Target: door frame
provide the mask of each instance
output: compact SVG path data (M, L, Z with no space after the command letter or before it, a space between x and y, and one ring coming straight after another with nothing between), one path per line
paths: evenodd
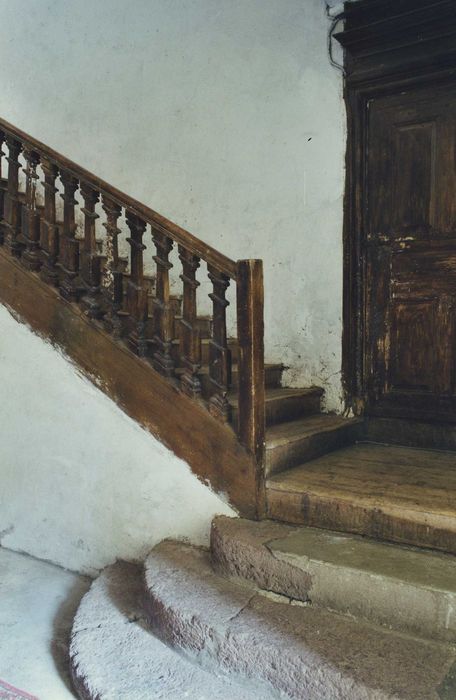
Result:
M393 94L409 88L416 88L456 82L456 19L445 12L438 13L436 5L443 10L451 10L451 4L445 0L430 0L417 10L415 0L400 0L400 15L397 1L382 0L382 11L378 0L361 0L345 7L345 31L335 35L345 49L345 67L344 96L347 114L346 177L344 207L343 244L343 323L342 346L342 379L346 409L352 410L355 415L369 415L367 361L368 357L366 311L366 248L365 231L366 209L366 176L369 100ZM435 12L430 23L429 10Z

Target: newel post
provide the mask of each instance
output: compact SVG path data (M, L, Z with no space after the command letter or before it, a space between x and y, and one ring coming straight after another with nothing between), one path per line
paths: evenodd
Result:
M265 432L265 386L264 363L264 303L263 268L261 260L239 260L237 264L237 326L239 353L238 361L239 381L239 421L238 432L240 441L256 458L259 464L263 459Z

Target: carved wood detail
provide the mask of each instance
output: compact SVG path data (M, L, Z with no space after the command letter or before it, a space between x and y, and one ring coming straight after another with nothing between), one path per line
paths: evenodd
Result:
M21 256L22 246L19 240L19 236L21 227L21 204L19 198L19 156L22 150L22 143L7 134L6 143L8 150L8 180L7 189L4 199L4 215L6 230L6 234L4 238L4 244L11 254L17 257Z
M103 317L103 311L101 303L101 258L97 251L96 232L96 221L99 217L95 210L96 205L99 200L99 193L85 183L81 183L81 194L84 200L84 206L81 208L84 215L84 239L81 252L80 274L83 286L85 290L82 300L87 310L89 317L97 319Z
M193 398L198 398L201 394L201 384L198 374L200 369L201 357L200 339L197 321L197 310L196 293L199 283L196 278L196 272L200 264L200 258L182 246L179 246L179 255L182 265L183 271L180 277L183 283L183 304L181 324L180 352L183 371L181 378L181 390Z
M4 201L5 191L7 187L7 182L3 175L3 157L5 156L5 152L3 150L3 145L5 142L5 136L4 132L0 130L0 246L4 241Z
M213 319L212 336L210 340L209 373L210 380L216 390L209 402L209 409L212 414L224 422L228 422L231 417L231 407L228 401L227 396L231 382L231 353L227 341L226 318L226 309L229 304L226 298L226 292L230 283L229 277L212 266L208 266L208 274L213 286L213 290L209 295L213 304Z
M57 265L60 245L60 234L58 226L56 222L56 197L57 189L55 186L55 182L58 175L58 170L57 166L46 158L41 158L41 166L44 176L42 183L44 190L44 214L40 224L40 244L42 260L42 266L40 272L41 278L46 282L58 287L59 277Z
M26 147L23 152L26 163L25 173L26 175L26 203L22 210L22 235L25 240L25 250L22 256L22 261L26 268L33 271L38 271L41 267L40 244L40 214L37 210L36 203L36 188L39 177L37 173L37 167L40 161L39 154L35 151Z
M64 169L60 174L61 181L64 187L64 191L61 197L64 203L63 222L63 228L61 246L60 266L62 271L62 278L60 284L60 292L63 297L69 301L75 301L79 299L81 290L78 284L79 262L79 242L76 238L75 207L77 202L74 196L79 184L78 179Z
M154 342L156 347L153 357L153 362L155 369L165 376L170 377L174 375L174 361L172 355L172 344L174 337L174 324L173 309L170 298L170 287L169 272L172 267L169 256L173 248L173 241L161 232L152 229L152 235L156 250L154 258L156 265L156 279L155 296L153 300L154 332Z
M146 229L146 223L130 211L127 211L126 220L131 235L127 240L131 248L131 270L127 285L126 300L131 323L131 329L128 337L130 346L139 356L143 357L147 356L148 346L146 336L146 326L148 315L148 309L147 290L144 283L144 274L143 251L147 248L142 242L143 235Z
M120 338L122 334L122 324L120 316L123 303L123 273L119 263L118 238L120 231L118 227L118 220L122 212L122 208L116 202L104 194L102 200L102 206L106 216L106 221L102 223L106 230L106 239L107 257L106 266L102 282L107 299L108 309L105 319L105 323L115 338Z

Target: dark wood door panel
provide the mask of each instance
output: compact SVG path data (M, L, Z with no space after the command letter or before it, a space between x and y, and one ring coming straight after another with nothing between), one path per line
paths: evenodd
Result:
M423 298L417 293L413 298L410 294L407 298L393 298L391 306L391 338L388 365L388 390L393 391L451 395L455 395L453 358L454 334L454 310L450 300L443 296Z
M456 354L455 320L456 280L456 179L455 158L456 136L456 85L410 91L369 101L368 144L366 155L366 180L367 192L365 211L367 253L365 311L366 331L365 373L368 379L368 409L372 414L456 421L456 391L455 376Z
M438 314L439 300L435 298L426 299L401 298L392 300L391 309L391 335L389 356L388 391L417 391L429 393L435 391L435 378L439 368L439 359L434 352L430 339L434 338L439 324Z
M369 102L367 204L368 236L385 235L400 238L423 238L450 235L456 231L456 202L453 194L456 188L455 153L455 89L441 88L432 90L411 91L392 97L374 99Z

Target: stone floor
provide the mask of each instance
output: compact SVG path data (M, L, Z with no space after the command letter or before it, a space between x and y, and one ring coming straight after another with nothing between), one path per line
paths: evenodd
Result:
M89 587L89 579L67 571L53 565L0 547L0 679L43 700L65 700L76 697L72 689L68 671L68 637L74 615L80 600Z

